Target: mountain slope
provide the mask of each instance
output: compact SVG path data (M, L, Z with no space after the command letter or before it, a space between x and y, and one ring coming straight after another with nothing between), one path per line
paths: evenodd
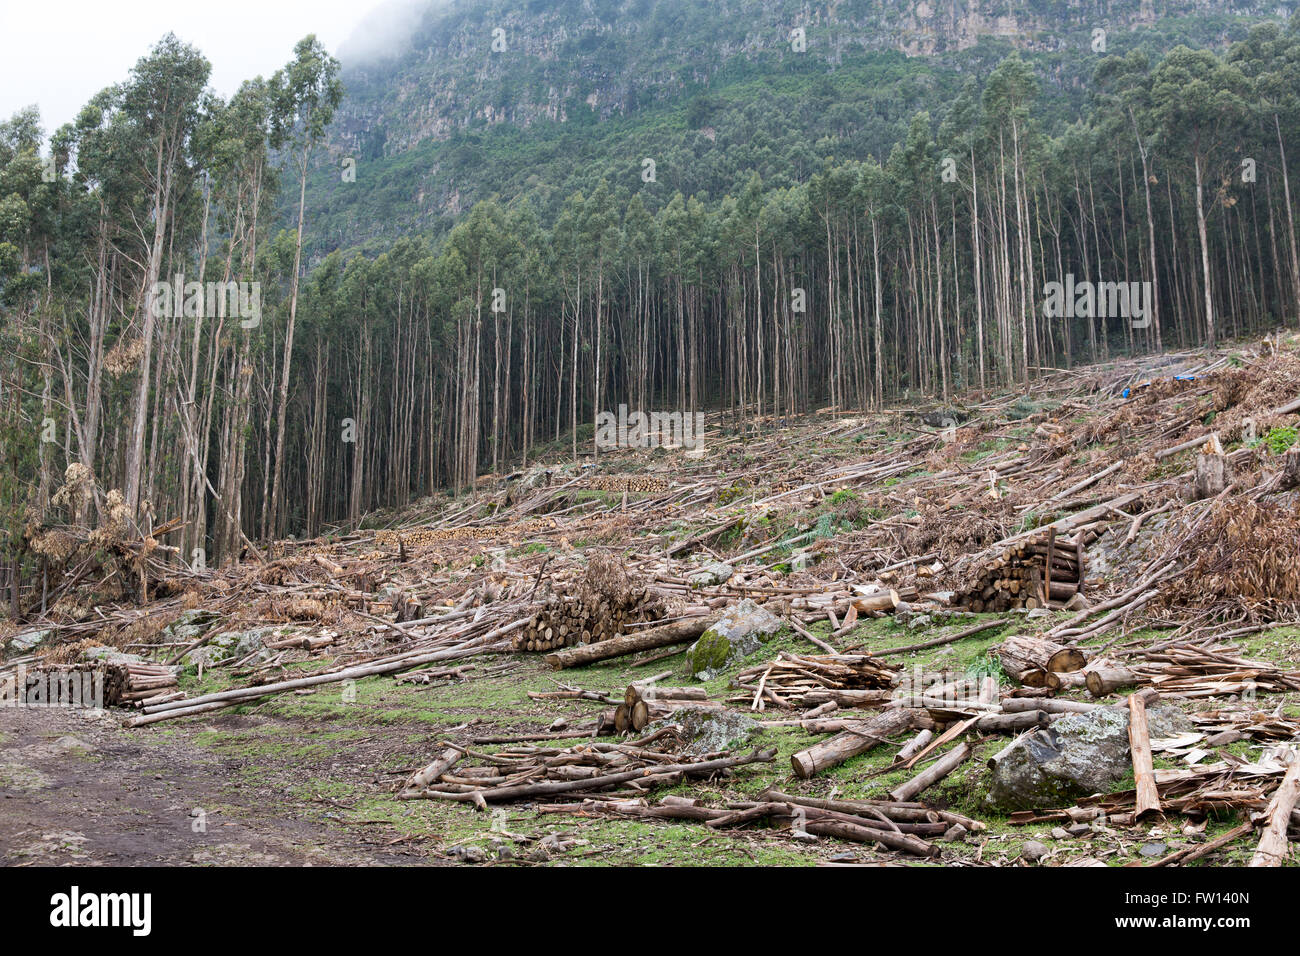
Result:
M903 138L912 114L928 109L937 119L968 77L983 77L1012 49L1022 49L1046 79L1041 120L1053 128L1074 121L1086 95L1086 83L1099 57L1094 30L1105 30L1105 53L1143 45L1160 52L1176 44L1217 45L1243 36L1247 21L1286 13L1289 6L1220 0L1084 2L1077 0L843 0L837 3L743 0L703 3L660 0L449 0L415 7L386 19L399 37L371 42L365 54L343 55L348 94L311 192L313 232L318 252L417 230L444 231L478 198L527 194L545 212L565 194L603 178L629 189L641 189L643 161L653 158L658 188L645 198L652 208L678 191L705 198L736 190L755 169L767 180L803 181L829 157L883 156ZM349 157L357 162L357 182L343 182L337 169ZM794 29L803 29L806 47L798 52Z

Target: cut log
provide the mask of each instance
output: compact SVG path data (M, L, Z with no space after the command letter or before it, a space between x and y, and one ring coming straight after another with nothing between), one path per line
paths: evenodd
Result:
M1103 697L1123 687L1131 686L1137 683L1139 679L1135 673L1126 667L1118 664L1097 667L1088 671L1085 677L1086 686L1090 694L1095 697Z
M863 613L869 613L875 611L891 611L898 606L901 600L899 592L891 589L886 591L853 597L851 606L857 611Z
M1286 489L1300 487L1300 446L1295 446L1288 450L1284 457L1284 461L1281 478L1281 488Z
M1300 797L1300 755L1295 755L1292 760L1282 782L1273 796L1265 813L1265 827L1256 851L1250 863L1251 867L1280 867L1286 859L1288 848L1287 830L1292 811Z
M945 777L970 756L973 750L970 744L963 743L942 757L914 778L890 791L890 798L902 802L908 801Z
M819 772L836 766L857 755L865 752L884 742L890 737L913 728L917 715L913 710L900 708L884 711L830 738L794 754L791 759L794 772L800 778L807 779Z
M1048 659L1045 669L1050 672L1057 673L1069 673L1081 670L1087 665L1087 658L1083 651L1076 648L1067 647L1052 654Z
M909 760L932 740L934 735L930 729L921 730L921 731L901 749L895 758L896 762L904 762Z
M979 717L975 726L982 733L1018 733L1046 725L1050 720L1050 715L1044 710L1036 709L1017 713L987 714Z
M997 648L1000 661L1004 672L1026 686L1043 686L1043 676L1049 669L1049 662L1055 655L1066 650L1062 645L1037 637L1025 635L1013 635L1002 642Z
M690 642L696 639L721 618L717 615L709 615L683 620L637 632L629 633L591 644L568 647L546 655L545 661L555 669L580 666L633 653Z
M454 766L464 755L464 751L458 749L448 748L433 763L411 776L407 781L403 789L409 793L419 792L427 787Z
M1002 701L1002 709L1004 713L1017 713L1038 710L1053 714L1076 713L1088 713L1103 705L1086 702L1063 700L1052 700L1035 697L1025 697L1023 698L1009 698Z
M1135 806L1135 819L1140 819L1149 812L1159 812L1161 808L1154 772L1146 708L1148 703L1152 703L1160 697L1157 692L1149 688L1129 696L1128 701L1130 717L1128 730L1135 778L1136 799Z
M1217 497L1231 483L1231 474L1229 464L1217 435L1211 435L1196 460L1195 476L1192 487L1192 500L1200 500Z

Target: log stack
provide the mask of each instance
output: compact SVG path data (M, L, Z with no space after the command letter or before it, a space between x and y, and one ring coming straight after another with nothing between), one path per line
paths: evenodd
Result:
M621 598L582 589L577 593L557 598L540 609L514 639L515 650L548 651L564 647L594 643L626 633L629 625L662 620L667 614L664 602L659 594L643 588L634 588Z
M1063 607L1081 592L1086 568L1086 557L1081 538L1063 538L1050 533L1013 543L998 554L978 565L969 583L956 594L955 603L974 612L1004 612L1016 608Z
M599 552L591 557L581 583L573 593L559 595L542 607L513 640L515 650L544 651L599 642L624 634L630 625L663 620L669 615L665 594L647 588L644 582L631 580L618 557Z
M164 698L172 699L179 694L178 680L174 668L161 664L131 662L120 664L106 664L105 703L110 706L140 706Z
M22 699L47 703L72 703L89 706L99 703L95 681L102 681L102 706L141 706L180 696L178 680L174 669L166 665L143 662L93 662L89 661L46 666L28 671L25 678L26 686L22 692ZM75 683L77 689L71 696L66 689L60 694L59 687L68 688Z
M670 482L663 477L643 475L596 475L588 478L581 483L579 487L584 490L591 490L613 492L651 493L661 493L670 490Z

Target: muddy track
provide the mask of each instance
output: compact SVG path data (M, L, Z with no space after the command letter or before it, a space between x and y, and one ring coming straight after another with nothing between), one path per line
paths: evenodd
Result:
M190 741L201 725L167 736L136 737L119 728L120 715L85 711L0 708L0 865L257 865L406 864L425 861L425 854L403 847L385 847L391 836L365 827L336 825L328 817L329 805L311 807L284 794L283 781L251 782L240 770L243 760L214 753Z

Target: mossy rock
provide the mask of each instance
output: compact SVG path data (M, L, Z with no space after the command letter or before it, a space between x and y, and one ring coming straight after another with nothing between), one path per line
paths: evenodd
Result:
M745 599L734 606L715 624L703 633L686 653L686 660L692 676L699 680L711 680L723 670L757 651L763 643L782 629L783 623L776 615L757 605L750 599Z

